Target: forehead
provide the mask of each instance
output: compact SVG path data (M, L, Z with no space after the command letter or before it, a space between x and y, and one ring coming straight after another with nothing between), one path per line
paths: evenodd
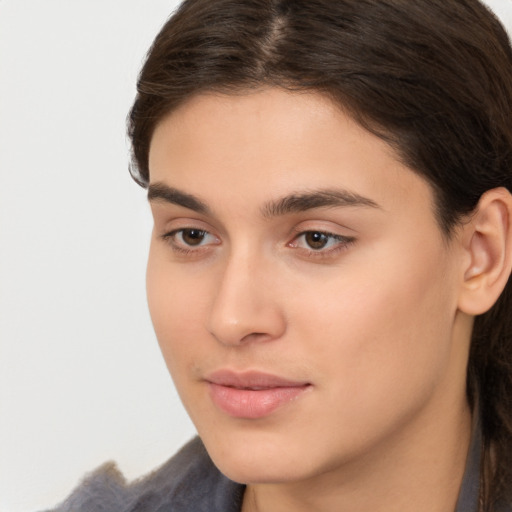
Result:
M338 106L320 94L290 92L275 88L261 90L241 95L204 94L196 96L168 116L157 126L151 144L149 156L150 183L161 182L211 200L222 197L235 204L238 197L260 202L289 193L293 189L321 189L339 187L369 198L387 208L403 205L410 207L421 206L413 197L422 198L422 203L432 210L432 190L426 182L402 163L389 145L363 128Z

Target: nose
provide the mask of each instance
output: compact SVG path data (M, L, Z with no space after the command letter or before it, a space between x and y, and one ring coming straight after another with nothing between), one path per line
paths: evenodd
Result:
M238 256L233 255L226 263L217 283L216 293L212 302L207 326L208 330L218 342L228 346L235 346L255 341L267 341L274 340L282 336L286 329L286 320L275 285L275 275L270 268L271 264L264 261L262 257Z

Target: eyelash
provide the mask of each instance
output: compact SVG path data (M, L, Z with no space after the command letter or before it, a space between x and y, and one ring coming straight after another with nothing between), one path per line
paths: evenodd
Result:
M349 237L321 230L312 230L298 231L293 240L286 246L300 251L307 257L314 258L328 258L346 249L355 241L355 237ZM201 243L195 247L187 244L183 240L177 243L176 237L187 232L191 233L196 232L201 236L211 236L217 240L219 240L206 230L195 228L179 228L164 234L161 237L165 242L171 245L172 250L185 256L187 255L198 254L206 249ZM324 246L318 249L302 247L298 247L297 242L300 239L309 235L318 235L328 239L327 244L331 241L335 241L334 247L324 250ZM218 245L219 242L213 245Z
M202 244L195 247L190 245L187 246L184 241L180 242L183 245L179 245L176 240L176 237L181 234L182 236L186 232L196 232L202 236L207 235L213 236L207 231L202 229L196 228L179 228L181 229L176 229L161 236L162 239L171 246L172 250L184 255L197 254L202 250L204 250Z
M293 240L286 245L297 250L306 251L305 254L307 257L318 258L328 258L333 256L346 249L355 241L355 237L349 237L321 230L308 230L304 231L299 231ZM309 235L319 235L327 239L327 245L330 241L334 241L333 247L326 249L323 247L317 249L302 247L303 248L297 246L297 242L299 239L307 237Z

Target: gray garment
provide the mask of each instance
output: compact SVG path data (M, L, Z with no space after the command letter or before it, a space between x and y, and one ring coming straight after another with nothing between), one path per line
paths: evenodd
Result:
M463 479L455 512L478 512L479 508L480 467L482 443L482 437L479 418L479 415L474 415L471 444L470 445Z
M195 438L183 447L180 451L158 470L143 479L128 485L113 463L105 464L84 480L65 502L52 512L240 512L245 487L231 481L221 474L212 462L199 438Z
M231 481L221 474L212 462L199 438L195 438L186 445L162 467L147 477L128 486L112 462L101 467L84 481L80 487L61 505L52 512L240 512L245 487ZM457 505L455 512L478 512L479 474L481 443L480 430L477 426L474 430L464 477ZM512 512L509 507L503 507L500 512Z

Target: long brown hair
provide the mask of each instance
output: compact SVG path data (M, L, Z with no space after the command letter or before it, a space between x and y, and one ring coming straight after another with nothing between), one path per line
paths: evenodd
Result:
M429 181L436 195L436 213L441 230L449 237L455 225L475 208L481 195L488 189L503 186L512 191L512 52L507 34L492 13L477 0L186 0L163 27L149 52L138 82L138 93L127 122L132 145L131 175L143 187L149 182L148 153L154 129L165 116L193 95L210 90L233 94L267 85L296 90L314 90L335 100L363 126L387 141L396 151L406 165ZM497 499L512 499L508 494L512 487L512 293L510 282L492 310L476 318L468 369L468 394L471 401L475 392L480 396L484 445L484 484L482 493L485 510L492 510Z

